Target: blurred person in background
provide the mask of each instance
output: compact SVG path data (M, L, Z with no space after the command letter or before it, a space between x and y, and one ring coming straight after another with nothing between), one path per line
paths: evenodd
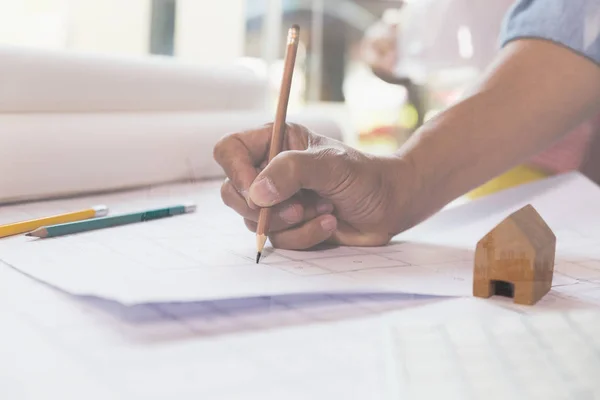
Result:
M222 187L223 202L241 215L250 230L255 230L260 207L272 207L273 217L269 240L275 248L306 249L322 243L355 246L385 245L396 235L424 221L455 199L499 177L510 182L492 185L496 189L579 166L586 149L594 147L592 125L588 124L600 111L600 1L593 0L517 0L507 13L501 30L499 50L490 64L456 102L425 122L395 154L383 156L368 154L297 125L290 125L286 133L284 151L267 164L267 151L271 134L269 126L231 134L223 138L214 148L214 157L228 176ZM384 59L378 66L392 65ZM489 0L471 0L486 5Z
M410 18L425 17L440 24L427 26L423 20L417 20L416 24L424 25L431 36L438 42L434 51L454 40L459 26L464 20L468 20L477 58L473 63L482 73L494 61L498 47L498 38L506 12L514 2L513 0L421 0L418 4L414 3L404 7ZM575 170L580 170L596 182L600 182L600 161L593 161L600 157L600 136L593 133L600 131L600 114L582 123L549 148L535 155L525 162L495 177L467 194L468 198L476 198L518 185L550 176ZM362 57L376 75L387 82L396 83L413 89L417 86L407 77L398 76L397 70L402 58L400 35L407 34L417 35L422 32L403 32L402 26L396 23L389 23L382 19L375 24L366 32L362 45ZM567 7L566 2L549 1L547 6L553 8L552 14L559 12L561 7ZM532 1L524 1L512 13L521 12L534 5ZM425 114L426 104L420 104L420 114ZM577 1L573 1L568 7L582 7ZM450 55L444 61L448 65L452 64ZM400 6L404 2L399 0Z

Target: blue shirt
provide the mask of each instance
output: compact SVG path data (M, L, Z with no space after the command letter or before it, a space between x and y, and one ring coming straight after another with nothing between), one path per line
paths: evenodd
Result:
M529 38L548 40L568 48L600 65L600 0L517 0L505 17L500 37L500 45L503 46L516 39Z

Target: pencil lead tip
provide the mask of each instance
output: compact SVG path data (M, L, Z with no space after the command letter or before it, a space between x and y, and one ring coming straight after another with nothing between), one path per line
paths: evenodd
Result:
M24 235L26 236L32 236L32 234L33 233L29 232Z
M258 264L261 257L261 252L258 252L257 255L256 259L256 263Z

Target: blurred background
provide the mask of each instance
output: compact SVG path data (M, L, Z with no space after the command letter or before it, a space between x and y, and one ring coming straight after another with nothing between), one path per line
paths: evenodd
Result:
M274 108L281 77L286 31L294 22L302 27L302 38L289 112L316 108L326 112L343 126L347 142L370 152L385 153L396 150L420 124L453 102L465 87L476 78L493 52L502 17L512 0L486 0L482 10L476 10L466 2L437 0L218 0L0 0L0 44L116 54L139 57L171 57L194 63L243 63L269 79L270 85L270 103Z

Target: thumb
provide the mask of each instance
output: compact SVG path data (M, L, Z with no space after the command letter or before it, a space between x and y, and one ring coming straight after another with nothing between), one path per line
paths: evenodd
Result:
M258 207L269 207L289 199L302 189L312 190L323 196L335 186L337 182L345 178L341 175L344 168L340 168L340 152L334 148L318 150L311 149L302 151L288 151L281 153L275 157L256 178L249 189L249 197Z

